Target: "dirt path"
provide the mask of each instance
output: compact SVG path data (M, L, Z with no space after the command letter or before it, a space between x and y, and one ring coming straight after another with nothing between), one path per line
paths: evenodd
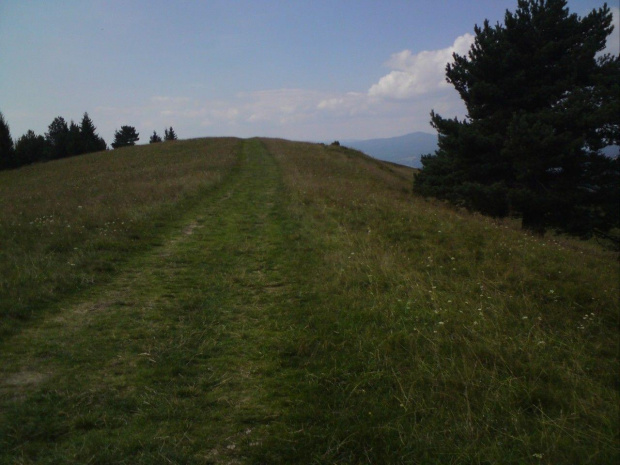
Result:
M64 305L62 310L13 338L0 355L0 448L22 458L22 463L245 463L253 447L260 445L272 422L286 405L288 400L273 390L279 362L276 343L286 330L285 309L294 299L288 271L295 265L287 259L286 229L291 227L281 208L281 178L276 164L258 140L245 141L240 169L188 216L186 223L162 245L136 259L111 283Z

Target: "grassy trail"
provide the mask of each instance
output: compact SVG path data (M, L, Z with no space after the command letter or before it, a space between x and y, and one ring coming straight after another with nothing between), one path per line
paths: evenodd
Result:
M168 147L138 148L107 161L102 153L99 168L116 175L133 173L136 154L159 164L159 168L127 182L114 199L172 182L177 187L195 182L188 201L177 201L140 223L137 245L103 281L64 294L30 320L20 321L0 344L0 463L289 464L555 464L572 463L605 464L618 462L618 257L592 244L552 236L528 237L510 222L496 222L410 195L410 172L382 164L346 148L273 139L181 141ZM54 214L54 225L8 229L18 238L25 231L61 234L56 219L71 219L74 208ZM82 269L66 265L75 242L65 232L69 250L44 270ZM15 219L32 204L16 204L26 190L18 185L6 191L16 199ZM52 164L15 178L23 182L63 166ZM180 157L186 162L177 176L166 176ZM122 246L133 232L127 231L108 243ZM74 196L56 192L61 206ZM154 210L167 197L160 192L153 202ZM89 259L104 260L94 247ZM153 235L142 229L160 223ZM131 218L138 201L121 218ZM83 202L91 198L90 191L82 189Z
M136 259L112 283L65 303L60 311L9 340L0 353L0 463L170 463L237 463L264 439L266 428L287 402L273 393L278 364L277 341L286 325L283 308L292 298L287 273L295 266L285 251L288 225L281 209L281 177L276 163L257 140L244 142L241 166L235 174L188 215L185 225L164 243Z

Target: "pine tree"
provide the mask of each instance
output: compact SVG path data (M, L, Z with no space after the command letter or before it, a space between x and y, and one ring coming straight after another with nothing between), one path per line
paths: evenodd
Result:
M82 144L82 140L80 128L76 123L72 120L69 125L69 130L67 144L67 156L73 156L82 154L84 151Z
M165 141L170 141L177 140L177 136L173 128L171 126L169 129L165 129L165 133L164 138Z
M149 142L150 144L162 142L162 140L160 136L154 131L152 136L150 138Z
M50 147L48 143L42 135L36 135L33 130L28 130L27 133L20 137L17 142L15 149L17 161L19 165L23 165L45 160L49 158Z
M133 146L139 139L139 135L136 131L135 127L129 126L121 126L121 129L119 131L115 131L115 139L112 145L114 149L127 146Z
M5 169L15 167L16 163L15 157L14 144L10 132L10 128L2 113L0 111L0 169Z
M63 117L57 116L48 127L48 132L44 135L50 147L50 157L53 159L59 159L67 156L69 151L69 128Z
M103 139L96 134L96 128L87 113L85 111L80 125L81 145L82 145L83 153L88 153L106 150L107 145L104 139Z
M613 28L611 12L606 5L583 18L569 12L565 0L519 0L516 13L506 12L504 24L475 26L475 44L466 56L454 55L454 62L446 67L447 80L457 89L469 112L465 120L445 119L432 111L431 122L439 133L439 150L434 154L422 158L423 169L416 178L414 187L417 192L450 200L454 203L495 216L520 215L524 228L541 232L550 227L586 236L597 230L607 230L618 224L618 193L612 187L620 178L618 161L604 156L599 149L620 141L620 59L609 56L597 57ZM615 207L609 208L610 198Z

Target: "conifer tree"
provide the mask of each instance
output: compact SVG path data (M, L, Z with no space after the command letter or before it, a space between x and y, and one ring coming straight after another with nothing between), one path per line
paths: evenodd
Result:
M177 136L173 128L171 126L169 129L165 129L165 133L164 138L165 141L170 141L177 140Z
M69 125L69 129L67 145L67 156L73 156L82 154L84 151L82 144L82 141L80 127L72 120Z
M85 111L80 126L81 145L84 153L88 153L106 150L107 145L104 139L97 135L96 128L87 113Z
M112 145L114 149L127 146L133 146L139 139L139 135L136 131L135 127L129 126L121 126L121 130L115 131L115 139Z
M50 147L50 157L53 159L59 159L67 156L69 151L69 128L63 117L57 116L48 127L48 132L44 135Z
M42 135L36 135L33 130L28 130L27 133L20 137L17 142L15 148L16 158L19 165L23 165L46 160L49 156L50 147L48 143Z
M564 0L519 0L516 13L506 12L504 23L491 26L488 21L475 28L475 42L466 56L454 55L454 62L446 67L447 81L457 89L467 108L467 117L462 121L444 118L432 111L430 120L439 133L439 150L434 154L422 158L423 169L415 179L414 189L420 193L450 200L454 203L495 216L519 215L524 228L541 233L548 227L586 236L598 231L606 231L618 224L618 186L620 178L620 159L605 157L599 149L620 142L620 59L608 55L597 58L613 28L611 10L605 5L582 18L570 13Z
M2 113L0 111L0 169L5 169L14 167L16 165L14 145L10 132L10 128Z
M154 131L152 136L150 138L149 142L150 144L162 142L162 140L160 136Z

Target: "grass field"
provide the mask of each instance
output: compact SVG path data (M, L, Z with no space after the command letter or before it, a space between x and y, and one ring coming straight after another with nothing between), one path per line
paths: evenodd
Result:
M132 251L148 248L158 240L159 231L168 228L178 217L178 211L187 208L228 174L236 164L238 139L224 139L198 140L161 144L87 155L0 173L0 340L23 321L31 319L64 294L87 288L107 278Z
M0 463L281 463L365 463L492 464L615 463L619 457L618 361L619 257L593 244L562 238L528 236L509 222L496 222L411 196L411 171L378 162L344 148L269 139L206 139L127 149L0 173L1 308L3 329L0 347Z

